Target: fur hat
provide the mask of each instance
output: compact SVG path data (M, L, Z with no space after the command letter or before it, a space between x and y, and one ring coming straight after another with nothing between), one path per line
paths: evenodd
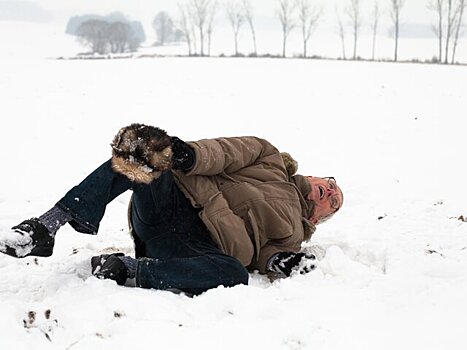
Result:
M170 168L172 156L171 142L170 138L165 131L159 128L135 123L128 126L121 128L111 144L112 148L112 166L113 170L124 175L134 182L148 184L160 176L161 172Z

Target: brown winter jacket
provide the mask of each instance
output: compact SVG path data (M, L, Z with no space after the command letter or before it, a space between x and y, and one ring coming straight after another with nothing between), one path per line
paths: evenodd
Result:
M217 245L223 252L236 258L246 267L265 273L268 259L276 253L284 251L298 252L303 241L309 239L314 228L307 219L311 210L309 203L304 198L302 177L288 174L281 153L267 141L256 137L235 137L204 140L189 143L196 153L196 164L187 174L181 171L173 171L180 188L195 207L202 208L200 215Z

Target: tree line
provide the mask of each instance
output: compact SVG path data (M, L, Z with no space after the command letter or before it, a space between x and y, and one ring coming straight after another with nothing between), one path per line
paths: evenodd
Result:
M464 14L467 4L467 0L427 0L426 5L428 9L435 12L437 19L437 23L432 23L432 29L438 40L438 55L434 57L433 61L438 62L451 63L455 63L455 58L456 50L463 27ZM386 3L389 16L392 24L392 28L394 43L394 53L393 60L397 62L398 58L399 41L401 22L401 16L406 0L373 0L373 9L369 19L372 32L372 59L375 58L376 39L381 17L383 13L381 9L381 4ZM343 10L343 12L351 24L353 41L353 60L357 55L357 45L359 34L363 22L362 11L362 0L347 0L347 3ZM343 28L342 15L337 9L337 15L338 27L342 45L342 54L344 58L346 57L345 46L345 32Z
M257 46L254 19L254 12L251 0L229 0L222 5L216 0L191 0L184 4L179 4L178 27L181 31L188 47L188 54L210 55L211 37L213 30L213 20L222 9L232 29L234 49L235 55L239 55L238 46L238 39L241 28L246 24L250 32L253 47L252 56L257 55ZM342 58L347 59L346 44L346 39L349 34L352 40L352 59L358 59L358 47L361 30L365 22L370 24L372 35L372 57L374 61L377 44L377 36L383 16L387 16L391 24L391 30L394 43L393 60L398 61L401 17L407 0L343 0L335 10L336 32L340 38L342 51ZM302 43L302 57L308 57L308 45L314 32L318 26L324 12L322 2L315 0L276 0L276 8L275 13L281 27L282 39L282 56L286 57L288 40L292 32L298 30ZM433 33L437 36L439 44L438 55L432 60L437 62L454 63L456 50L463 27L463 23L467 0L426 0L426 7L435 13L439 21L432 25ZM363 15L363 5L372 6L372 11L366 20Z
M467 2L466 0L429 0L428 5L429 9L433 11L437 14L437 23L432 26L438 40L438 59L440 63L443 59L443 53L444 55L444 63L455 63L455 56L459 38L463 27L463 20Z
M212 34L215 28L215 19L222 15L231 27L234 56L240 56L238 41L241 29L246 26L251 38L251 56L258 56L255 23L255 14L251 0L228 0L222 3L217 0L188 0L184 3L178 3L178 16L172 17L164 10L155 15L152 23L157 39L155 45L161 46L174 42L185 42L188 50L187 55L207 56L211 55ZM378 34L383 16L391 22L391 32L394 43L393 60L398 61L401 18L407 0L341 0L335 10L335 29L341 44L342 58L358 59L359 40L363 25L368 24L371 29L372 43L372 55L371 59L375 60ZM144 33L140 24L139 34L135 33L135 22L130 22L121 15L104 18L74 17L68 25L74 28L73 33L95 53L135 51L144 40ZM299 33L302 44L301 57L309 57L308 47L313 35L321 20L324 12L322 4L319 0L276 0L275 14L281 29L282 58L287 56L287 43L292 33ZM434 13L436 20L432 25L433 32L436 36L438 43L438 54L433 58L433 62L454 63L456 51L463 28L463 21L467 0L426 0L426 7ZM352 42L351 56L347 53L346 43L349 36ZM371 5L371 12L365 19L362 11L364 4L367 9Z

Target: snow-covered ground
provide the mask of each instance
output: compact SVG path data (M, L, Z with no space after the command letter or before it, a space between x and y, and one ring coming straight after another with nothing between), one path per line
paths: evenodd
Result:
M290 152L299 162L299 173L320 176L335 176L345 193L344 208L330 221L320 226L310 243L325 247L327 254L313 273L274 281L252 273L249 287L219 288L193 298L161 291L127 288L91 277L89 257L115 249L132 253L132 242L127 232L126 211L129 193L124 194L109 205L98 236L79 235L67 225L59 231L53 257L16 259L0 254L0 348L6 349L127 349L135 347L165 349L404 349L467 349L465 318L467 309L467 223L459 219L467 218L467 143L466 139L467 73L466 67L306 60L186 58L74 61L16 57L7 53L0 60L0 90L3 127L0 142L1 181L0 192L0 236L22 220L45 212L73 185L110 156L109 142L120 127L135 122L154 124L185 140L220 136L253 135L267 138L281 150Z

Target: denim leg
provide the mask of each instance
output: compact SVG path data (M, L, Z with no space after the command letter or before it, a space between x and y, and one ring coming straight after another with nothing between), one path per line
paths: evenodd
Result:
M139 258L136 280L137 285L144 288L167 289L175 288L193 294L199 294L209 289L220 285L229 286L248 283L248 272L238 260L221 252L212 240L206 227L198 215L200 210L193 207L190 202L179 189L174 180L173 174L169 171L164 173L150 185L150 190L146 187L135 185L132 200L132 224L138 239L144 247L144 258Z
M213 242L206 227L199 217L199 209L194 208L177 186L171 171L167 171L149 185L132 183L124 176L113 171L109 160L96 169L79 184L71 189L56 205L71 215L73 219L70 223L78 232L96 233L108 203L127 190L132 188L134 192L132 199L132 224L138 239L142 245L145 257L139 259L136 280L138 286L146 288L167 289L176 288L191 294L198 294L220 285L229 286L248 283L248 272L237 259L222 253Z
M202 293L209 289L215 288L221 285L227 287L234 286L240 284L248 284L248 280L249 276L248 272L237 259L223 254L205 253L198 256L184 257L164 259L143 258L139 259L136 278L137 287L150 288L165 290L170 289L178 289L193 295L197 295Z
M80 232L96 234L98 232L99 224L105 212L106 206L109 203L119 195L131 188L132 184L126 177L113 171L111 165L111 160L105 162L84 179L81 183L74 187L61 199L57 202L57 206L69 214L73 219L70 223L74 229Z

